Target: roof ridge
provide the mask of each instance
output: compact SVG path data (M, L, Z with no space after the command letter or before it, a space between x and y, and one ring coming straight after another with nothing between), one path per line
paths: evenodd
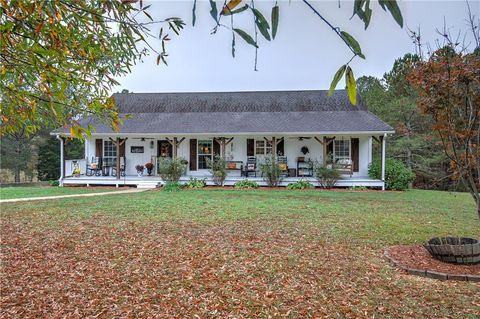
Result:
M224 91L193 91L159 92L116 92L111 95L135 94L139 95L144 94L226 94L231 93L229 94L242 93L284 93L307 92L329 92L329 89L304 89L300 90L246 90ZM337 89L339 90L334 90L334 94L337 94L341 92L346 92L346 89Z

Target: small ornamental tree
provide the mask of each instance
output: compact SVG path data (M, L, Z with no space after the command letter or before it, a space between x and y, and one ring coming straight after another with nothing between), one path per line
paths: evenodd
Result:
M385 163L385 185L387 189L392 190L405 190L409 188L409 184L415 180L415 175L410 168L406 167L403 162L395 159L387 159ZM377 160L373 161L369 167L368 172L370 177L376 179L381 179L381 162Z
M272 155L266 157L264 161L260 164L260 169L262 173L263 178L267 183L269 187L275 187L279 186L282 180L281 171L280 167L276 160L275 161L275 157L272 153Z
M162 179L167 182L171 182L178 183L181 177L184 173L186 168L186 163L185 165L184 159L180 158L173 159L160 157L158 159L158 172Z
M212 174L214 183L217 185L223 186L224 183L227 176L227 163L225 159L219 156L215 156L213 160L207 159L207 165L211 174Z
M424 115L431 118L433 124L432 128L438 135L442 143L444 150L450 161L450 165L455 178L461 181L472 196L476 204L478 216L480 219L480 150L479 146L480 140L480 53L478 48L472 53L456 52L453 45L448 45L433 52L427 60L418 62L409 76L409 81L419 92L418 106Z

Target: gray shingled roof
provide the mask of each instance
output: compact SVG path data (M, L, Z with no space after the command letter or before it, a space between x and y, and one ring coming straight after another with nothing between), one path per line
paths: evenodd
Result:
M171 113L208 112L277 112L300 111L348 111L367 110L360 97L357 106L352 106L349 102L347 94L344 89L336 91L329 98L327 90L310 90L308 91L265 91L243 92L215 92L193 93L115 93L114 97L120 113L156 113L160 112Z
M196 93L131 93L113 94L121 116L130 114L131 118L125 120L120 129L120 133L137 133L146 134L150 133L167 134L183 133L187 134L230 133L255 133L272 132L299 133L364 132L393 132L393 128L368 111L360 97L358 106L352 106L349 102L346 92L342 90L334 93L331 97L327 97L327 91L295 91ZM114 133L109 127L93 118L88 118L81 121L82 125L92 124L96 129L95 134Z

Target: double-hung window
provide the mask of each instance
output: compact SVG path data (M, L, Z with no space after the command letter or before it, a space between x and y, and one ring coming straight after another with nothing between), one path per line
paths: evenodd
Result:
M212 156L213 156L212 140L199 140L198 143L198 169L208 169L208 160L213 160Z
M346 159L350 159L350 140L334 140L334 161L336 162L339 160Z
M272 153L272 148L271 144L264 140L256 140L255 143L255 154L258 155L267 155Z
M112 141L104 141L103 158L103 164L108 166L112 166L116 164L116 147Z

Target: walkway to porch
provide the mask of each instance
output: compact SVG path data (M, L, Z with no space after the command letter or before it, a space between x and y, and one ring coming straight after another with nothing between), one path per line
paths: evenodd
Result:
M160 187L165 182L158 176L145 176L139 177L135 175L131 175L125 176L118 180L114 177L110 176L83 176L77 177L67 177L63 179L63 185L81 185L92 186L96 185L123 186L134 186L138 188L153 188ZM383 181L374 179L367 176L354 176L352 177L345 175L337 182L336 187L351 187L358 186L380 188L383 186ZM301 180L307 180L317 187L319 185L316 179L311 177L288 177L283 179L281 186L286 186L291 183ZM190 177L201 178L206 180L207 185L215 185L210 175L197 175L193 176L182 176L179 183L186 183ZM246 177L234 176L227 176L225 183L225 186L233 186L237 181L247 179ZM267 186L267 183L260 177L249 177L248 180L254 181L261 186Z

